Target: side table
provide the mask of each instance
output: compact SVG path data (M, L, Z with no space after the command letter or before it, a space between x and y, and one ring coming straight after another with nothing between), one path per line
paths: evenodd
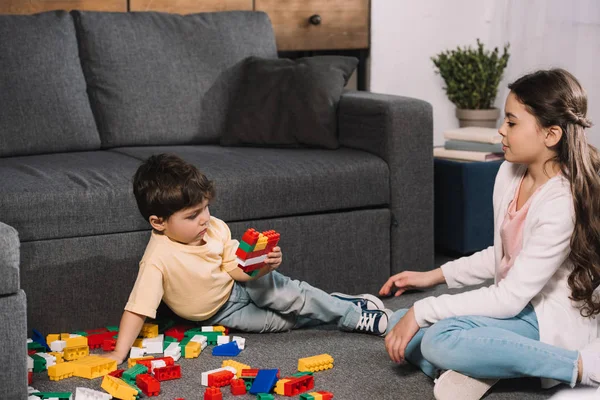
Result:
M503 161L475 162L442 159L436 158L434 162L434 207L435 247L442 252L466 255L483 249L493 244L493 235L494 229L492 195L496 175Z

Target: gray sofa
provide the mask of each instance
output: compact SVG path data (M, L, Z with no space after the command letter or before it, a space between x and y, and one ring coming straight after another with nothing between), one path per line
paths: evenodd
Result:
M280 271L329 291L374 292L390 274L406 269L428 269L433 261L432 109L428 103L415 99L362 92L344 92L338 107L339 150L221 147L218 143L238 77L238 66L247 56L278 57L273 32L267 14L254 12L209 13L184 16L156 13L101 13L76 11L43 13L31 16L0 16L0 46L0 274L0 305L2 349L10 357L0 372L0 387L8 389L8 398L20 398L25 389L25 337L34 327L45 335L117 324L137 272L138 263L149 237L149 227L137 210L130 181L140 161L152 154L171 151L196 164L217 186L217 199L211 208L211 213L229 223L235 238L248 228L279 230L285 259Z

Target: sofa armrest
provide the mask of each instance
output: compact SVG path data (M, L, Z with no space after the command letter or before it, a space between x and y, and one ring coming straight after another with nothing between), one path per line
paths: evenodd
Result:
M3 276L0 280L0 295L14 294L18 292L20 284L19 277L20 244L17 231L12 227L1 222L0 223L0 276Z
M428 270L434 267L433 196L433 131L432 108L430 104L421 100L404 97L363 92L345 92L340 100L338 112L339 135L342 146L364 150L379 156L387 162L390 170L390 207L392 214L391 239L391 274L407 270Z

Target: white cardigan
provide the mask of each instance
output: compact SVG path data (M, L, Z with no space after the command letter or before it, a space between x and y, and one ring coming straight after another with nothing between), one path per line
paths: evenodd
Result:
M567 281L572 265L568 257L570 250L570 240L574 228L575 214L569 181L561 173L550 179L533 198L524 223L522 248L505 279L499 281L499 268L503 255L500 228L521 178L526 171L526 166L504 162L496 177L493 196L494 220L494 245L473 255L444 264L441 268L449 288L457 288L479 284L494 277L494 285L458 294L424 298L414 304L415 317L420 327L426 327L440 320L457 316L484 316L502 319L515 317L530 301L535 309L539 325L540 341L571 350L579 350L597 337L598 323L596 319L582 317L575 303L569 299L570 291Z

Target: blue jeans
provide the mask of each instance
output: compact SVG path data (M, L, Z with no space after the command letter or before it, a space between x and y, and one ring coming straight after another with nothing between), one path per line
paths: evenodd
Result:
M279 332L304 327L330 323L336 323L341 330L353 330L362 316L360 307L348 301L338 299L321 290L314 287L305 282L295 280L274 271L258 279L243 283L235 282L232 291L228 300L214 316L202 323L206 325L214 325L218 324L248 332Z
M506 319L497 319L488 317L474 316L453 317L438 322L429 327L420 329L408 345L405 352L406 360L419 368L431 378L436 378L441 370L451 369L475 378L492 378L499 379L523 377L537 377L554 379L574 386L577 378L579 353L540 342L537 317L531 304L514 317ZM395 312L390 321L390 329L401 319L408 310L403 309Z

